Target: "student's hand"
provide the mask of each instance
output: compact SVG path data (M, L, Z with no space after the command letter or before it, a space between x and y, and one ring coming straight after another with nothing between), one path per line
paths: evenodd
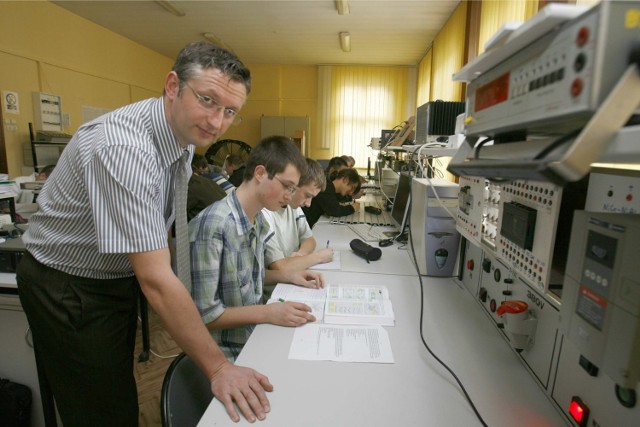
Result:
M269 400L266 396L265 391L273 391L273 387L267 377L252 369L228 363L221 366L210 379L212 394L224 404L227 413L234 422L238 422L240 418L236 410L235 404L244 416L250 422L254 422L256 418L263 421L270 410Z
M359 211L360 209L360 203L358 202L354 202L352 205L354 209L354 211Z
M289 281L291 283L309 288L315 288L315 289L324 287L324 280L322 274L314 271L307 270L305 271L294 271L290 272Z
M264 306L267 311L267 322L275 325L293 327L300 326L316 320L314 316L311 313L311 308L305 304L298 302L288 301L283 303L277 302L269 304Z
M316 252L316 253L318 257L318 262L321 263L327 263L332 261L333 259L334 252L332 248L328 247L327 247Z

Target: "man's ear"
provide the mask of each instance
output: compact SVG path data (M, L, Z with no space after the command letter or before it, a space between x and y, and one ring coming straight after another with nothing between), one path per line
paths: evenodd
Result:
M178 97L180 86L180 80L175 71L170 71L167 75L165 82L165 92L170 99L174 99Z
M258 182L262 182L263 179L268 178L268 173L264 165L257 165L254 170L254 172L253 176Z

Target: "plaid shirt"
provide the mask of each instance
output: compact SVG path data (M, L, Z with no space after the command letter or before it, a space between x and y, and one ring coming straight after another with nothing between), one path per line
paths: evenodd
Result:
M235 190L225 198L206 208L196 217L189 224L191 258L192 296L205 324L212 322L222 314L226 307L235 307L261 304L264 278L264 259L266 239L269 227L261 212L255 216L255 225L251 224L240 205ZM230 361L234 362L256 325L248 325L243 327L220 330L211 330L211 334Z

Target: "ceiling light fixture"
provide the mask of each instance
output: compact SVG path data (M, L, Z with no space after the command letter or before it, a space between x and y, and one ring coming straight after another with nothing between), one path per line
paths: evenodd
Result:
M213 33L209 32L204 32L206 33L202 33L202 37L206 39L208 41L214 44L227 50L232 50L223 40L218 37Z
M346 15L350 13L350 10L349 5L347 0L335 0L335 5L339 15Z
M350 52L351 50L350 33L348 32L340 32L339 35L341 49L345 52Z
M175 6L172 1L166 0L156 0L155 3L156 3L170 13L178 17L182 17L186 15L186 13L182 10Z

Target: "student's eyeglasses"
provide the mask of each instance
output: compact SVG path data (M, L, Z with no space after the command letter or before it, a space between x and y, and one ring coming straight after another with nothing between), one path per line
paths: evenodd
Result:
M239 115L237 111L231 108L225 107L219 104L214 99L210 97L205 95L201 95L197 92L184 80L185 85L190 88L202 107L206 110L212 112L223 111L223 116L226 121L230 121L234 125L239 125L242 121L242 116Z
M288 184L284 182L279 178L275 175L272 177L279 181L283 188L287 190L291 195L295 195L298 189L297 186L290 184Z

